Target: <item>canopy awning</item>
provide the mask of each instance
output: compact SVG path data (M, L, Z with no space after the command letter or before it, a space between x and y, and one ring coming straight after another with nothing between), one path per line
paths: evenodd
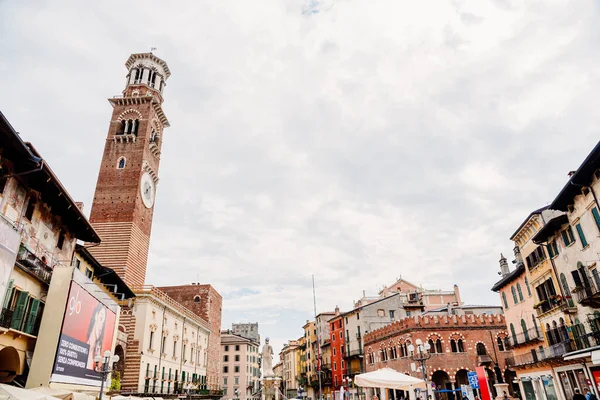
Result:
M0 396L5 396L11 400L61 400L57 398L52 396L45 393L35 391L21 388L5 384L0 384Z
M390 368L383 368L378 370L362 374L356 375L354 380L355 384L362 387L383 388L405 390L415 388L425 388L426 384L424 380L401 373Z

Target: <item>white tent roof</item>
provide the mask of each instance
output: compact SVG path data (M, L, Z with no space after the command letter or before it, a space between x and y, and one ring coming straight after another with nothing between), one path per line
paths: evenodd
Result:
M425 389L425 381L396 371L390 368L383 368L378 370L362 374L356 375L354 381L356 385L363 387L368 387L385 388L406 390L407 389L420 387Z
M96 396L91 395L84 393L76 392L64 389L51 388L47 386L41 386L30 389L30 390L41 393L49 395L63 400L95 400Z
M61 400L59 399L47 394L17 387L5 384L0 384L0 396L5 396L12 400Z

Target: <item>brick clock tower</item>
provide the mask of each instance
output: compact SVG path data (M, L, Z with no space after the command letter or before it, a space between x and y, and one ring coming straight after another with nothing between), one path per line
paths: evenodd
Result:
M145 280L149 246L163 134L163 129L170 125L162 109L164 86L171 73L166 63L151 53L138 53L130 56L125 65L128 70L124 94L108 99L113 109L91 211L90 221L102 239L101 245L88 249L100 263L115 270L129 285L142 285Z

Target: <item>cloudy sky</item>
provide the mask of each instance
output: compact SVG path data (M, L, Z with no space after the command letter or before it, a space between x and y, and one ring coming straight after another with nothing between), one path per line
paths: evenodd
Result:
M490 287L497 279L499 253L511 254L510 235L531 210L548 204L599 139L600 114L597 110L600 25L597 1L525 1L269 0L48 2L4 0L0 2L0 108L25 140L34 142L76 200L84 201L88 214L112 109L106 99L123 91L126 71L123 65L130 53L154 51L169 64L172 75L166 86L164 108L172 126L165 132L147 281L154 284L211 283L224 295L223 327L235 321L259 321L262 335L271 337L276 346L301 335L301 327L312 314L311 274L316 276L318 310L348 309L364 290L371 295L401 276L429 288L449 288L458 283L466 303L500 304Z

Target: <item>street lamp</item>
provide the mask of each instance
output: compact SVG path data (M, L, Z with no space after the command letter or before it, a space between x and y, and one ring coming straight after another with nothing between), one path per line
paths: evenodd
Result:
M94 359L95 363L95 371L101 374L102 380L100 389L99 400L102 400L103 393L104 383L107 377L114 370L110 368L111 364L111 353L108 349L104 353L103 357L97 354ZM113 364L118 362L120 358L118 355L112 355L112 362Z
M429 352L431 347L428 343L424 343L419 339L416 340L417 347L410 344L407 349L410 354L410 358L414 361L421 363L421 369L423 373L423 378L426 384L426 400L429 400L429 387L427 383L427 379L426 362L431 356ZM417 351L415 354L415 350Z
M348 393L349 398L350 396L350 390L352 383L352 379L349 375L348 377L344 378L345 383L346 381L346 386L347 388L346 393Z

